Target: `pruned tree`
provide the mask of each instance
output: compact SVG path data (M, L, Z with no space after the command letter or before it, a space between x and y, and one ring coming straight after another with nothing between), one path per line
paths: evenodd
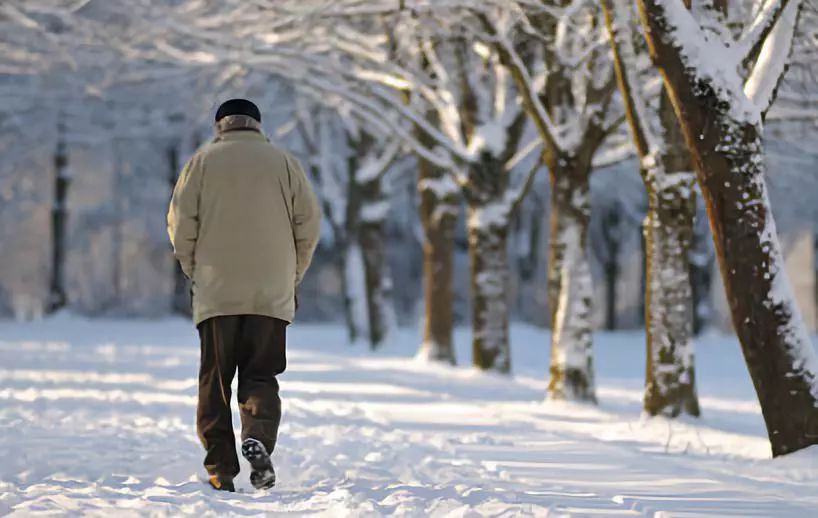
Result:
M507 9L508 22L501 24L502 17L485 13L480 16L488 40L501 57L501 61L514 79L526 113L539 132L543 147L543 157L551 178L551 219L549 263L549 304L552 326L549 396L557 399L596 401L593 367L591 316L591 279L588 259L589 179L597 152L609 136L618 129L623 119L614 113L612 100L616 84L605 41L600 9L590 1L524 2Z
M623 1L603 0L602 4L612 47L619 87L640 161L640 169L648 197L648 210L643 226L646 249L645 321L647 344L647 363L644 408L651 415L664 414L674 417L684 412L696 416L700 413L696 392L692 329L693 310L689 255L693 234L696 205L692 164L667 95L661 88L652 103L643 85L651 83L651 70L642 71L634 43L637 39L633 31L632 4Z
M351 106L369 121L384 125L421 159L445 174L440 181L422 182L421 188L435 189L437 198L450 206L453 185L466 201L468 212L467 222L472 263L471 280L473 343L473 363L480 368L507 372L511 369L508 337L508 290L507 237L511 216L530 185L538 167L517 167L537 146L522 146L520 141L526 119L514 93L514 86L491 47L474 43L458 32L466 22L474 23L477 19L462 20L444 9L405 12L392 8L377 11L378 19L398 17L399 22L393 38L384 40L380 26L370 30L357 18L352 26L342 17L332 21L334 30L324 42L332 47L329 60L322 59L320 68L298 78L308 85ZM442 37L447 45L438 44Z
M423 156L418 156L418 190L420 197L419 214L423 231L423 267L424 289L423 336L418 356L427 360L452 364L456 363L453 339L454 315L453 262L455 225L459 211L460 192L459 188L450 175ZM421 131L417 131L417 139L430 149L435 144Z
M446 47L437 43L440 34L454 32L454 26L442 16L415 14L412 19L414 33L398 43L403 67L389 71L403 84L410 99L411 119L419 139L425 139L426 149L442 148L447 150L449 165L441 164L444 175L431 182L422 180L421 189L431 189L442 202L440 217L452 218L453 187L457 187L467 206L467 229L471 264L470 287L472 310L472 354L475 367L510 372L509 315L509 297L507 241L513 213L530 186L539 163L517 175L517 165L532 149L524 150L520 155L525 117L513 94L514 88L499 60L499 55L488 47L472 44L462 36L455 35ZM422 67L412 66L419 62L425 63Z
M637 0L651 56L660 71L692 157L708 211L731 314L762 409L774 455L782 455L818 443L818 360L791 291L767 194L763 139L763 119L771 106L788 63L802 2L795 0L774 0L764 3L748 23L742 24L734 37L718 4L708 1L694 2L693 9L682 0Z

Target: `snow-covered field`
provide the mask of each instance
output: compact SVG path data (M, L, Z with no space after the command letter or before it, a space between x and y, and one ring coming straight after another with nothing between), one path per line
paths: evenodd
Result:
M114 516L143 515L243 515L289 513L334 516L404 515L413 516L814 516L818 505L818 451L815 447L783 459L771 460L760 412L734 339L711 335L700 340L697 360L704 419L671 422L639 415L644 362L643 339L639 333L598 334L595 341L601 405L597 407L543 401L547 366L547 333L526 326L513 327L514 378L483 374L467 368L433 367L413 360L417 334L410 330L400 331L383 351L373 355L364 348L347 346L340 327L297 325L290 332L289 371L281 378L285 413L275 460L280 482L270 493L252 492L244 471L238 480L242 493L215 493L202 485L201 453L194 426L198 341L191 324L183 320L143 321L93 321L62 315L43 322L23 324L0 322L0 515L22 516L39 513ZM468 364L468 332L458 332L459 360Z

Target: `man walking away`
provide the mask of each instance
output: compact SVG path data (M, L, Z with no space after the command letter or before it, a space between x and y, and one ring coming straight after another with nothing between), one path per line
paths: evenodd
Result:
M197 428L206 453L204 462L212 488L234 492L233 480L239 471L230 407L232 379L238 369L238 399L241 415L242 455L251 463L251 482L255 488L270 488L276 481L270 456L275 445L282 411L277 376L286 369L286 327L295 318L295 290L307 270L319 238L320 209L302 167L292 156L272 145L261 132L261 114L253 102L235 98L222 104L216 113L216 139L199 149L186 165L174 190L168 216L168 231L175 255L186 275L192 280L193 314L201 339Z

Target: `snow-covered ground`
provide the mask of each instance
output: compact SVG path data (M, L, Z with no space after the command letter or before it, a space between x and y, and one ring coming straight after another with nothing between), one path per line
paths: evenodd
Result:
M22 324L0 321L0 514L19 516L48 512L104 516L153 515L245 515L285 513L360 516L392 514L414 516L813 516L818 508L818 451L815 447L783 459L771 460L762 420L737 344L731 337L707 336L698 343L697 373L704 416L701 420L644 419L639 413L644 365L643 337L637 333L597 334L596 359L601 405L597 407L543 401L546 383L548 335L525 325L513 327L514 378L423 364L412 359L418 336L411 330L400 331L383 351L373 355L364 348L347 346L340 327L297 325L290 331L289 370L281 379L285 412L275 459L280 485L269 493L252 492L244 471L237 482L243 493L217 494L202 485L201 453L194 426L198 341L191 324L183 320L143 321L93 321L62 315L42 322ZM468 332L458 332L459 359L468 364Z

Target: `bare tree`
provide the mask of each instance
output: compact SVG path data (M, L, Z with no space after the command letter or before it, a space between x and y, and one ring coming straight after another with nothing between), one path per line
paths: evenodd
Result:
M785 273L781 251L767 193L762 137L764 117L772 104L788 63L802 2L795 0L768 1L734 38L719 9L711 2L700 2L691 12L682 0L638 0L638 5L650 52L662 76L691 152L707 207L733 322L761 405L774 455L782 455L818 442L818 361Z
M580 0L572 2L538 2L533 10L523 6L504 10L505 17L485 12L480 16L489 42L497 49L503 64L513 77L527 114L539 132L542 141L544 161L551 174L551 219L549 265L549 305L552 323L550 396L557 399L596 400L592 358L591 303L591 278L587 254L590 207L588 198L590 174L594 164L594 157L608 136L620 126L622 119L613 115L612 101L616 86L614 74L601 32L603 28L599 9L590 2Z
M644 94L642 84L650 83L639 70L632 29L631 4L604 0L602 4L611 41L619 86L641 165L641 172L648 196L648 209L643 228L646 247L646 309L647 363L644 405L646 412L652 415L663 414L676 416L683 412L693 415L700 413L696 392L692 334L692 298L689 257L696 206L692 165L665 90L660 90L657 101L651 105Z

